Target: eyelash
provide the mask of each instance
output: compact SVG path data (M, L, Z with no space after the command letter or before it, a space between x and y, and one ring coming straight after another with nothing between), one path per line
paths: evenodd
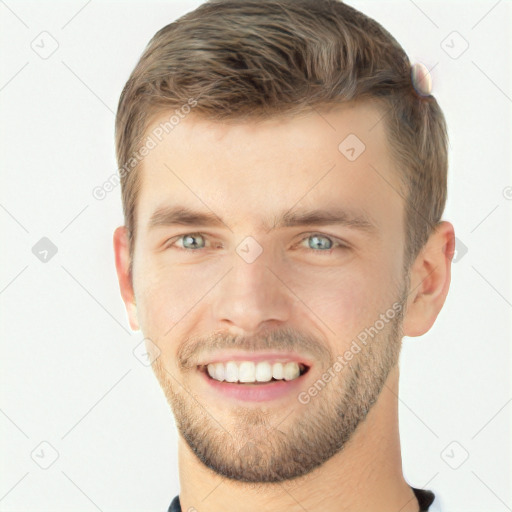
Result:
M309 233L299 241L297 245L311 237L316 236L325 237L333 242L333 248L325 250L313 249L308 247L304 248L309 252L319 253L324 255L328 255L332 254L335 249L348 249L348 245L345 244L337 238L317 232L313 232ZM191 235L194 236L199 235L207 238L207 235L203 233L185 233L185 234L177 236L167 241L163 249L169 249L174 248L180 251L189 252L200 252L206 248L195 249L185 248L174 246L175 242L184 238Z

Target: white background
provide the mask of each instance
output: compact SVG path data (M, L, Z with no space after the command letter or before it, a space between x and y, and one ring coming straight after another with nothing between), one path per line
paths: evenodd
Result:
M1 357L0 434L2 454L0 488L0 511L164 511L179 490L176 449L177 436L171 412L153 374L132 353L144 336L130 331L115 276L112 242L113 229L123 223L119 186L100 202L91 193L115 172L114 141L114 113L123 86L152 34L201 2L115 2L111 1L33 2L0 1L2 62L0 67L1 155L0 224L3 242L0 253ZM447 117L451 144L448 202L444 218L454 223L459 244L448 301L431 331L421 338L405 338L401 361L400 417L405 478L412 486L433 489L446 512L504 512L512 509L510 352L512 299L510 276L511 150L511 5L509 1L447 2L380 1L348 2L383 24L397 38L413 61L420 61L432 69L434 93ZM48 237L59 251L45 263L36 258L31 249L42 237ZM59 48L44 60L30 46L51 48L53 37ZM39 466L52 463L55 449L59 458L46 470ZM470 45L457 59L464 44L463 37Z

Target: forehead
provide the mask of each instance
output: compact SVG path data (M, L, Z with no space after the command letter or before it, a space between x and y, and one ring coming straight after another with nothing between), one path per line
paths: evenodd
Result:
M250 120L239 122L210 121L192 113L172 124L168 122L173 112L155 117L146 132L144 140L152 140L154 146L141 162L141 186L137 203L139 227L143 229L148 226L151 217L158 208L177 205L196 210L208 211L222 218L229 218L232 224L249 222L268 225L270 218L294 207L345 207L359 211L379 222L379 209L401 207L398 176L390 156L381 108L371 103L352 103L329 109L311 110L295 117L281 116L262 121Z

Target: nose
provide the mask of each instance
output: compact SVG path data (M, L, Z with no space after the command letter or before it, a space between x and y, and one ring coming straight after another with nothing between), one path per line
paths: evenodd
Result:
M233 258L231 270L219 284L215 291L216 295L213 306L213 313L215 321L221 329L228 328L233 334L250 335L262 329L271 327L276 328L289 321L294 306L295 298L293 294L285 284L286 280L275 263L270 262L264 253L255 261L249 264L235 253Z

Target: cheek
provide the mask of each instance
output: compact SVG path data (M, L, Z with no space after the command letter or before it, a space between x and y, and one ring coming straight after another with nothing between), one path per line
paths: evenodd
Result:
M395 286L393 282L392 273L383 265L353 265L349 268L326 271L303 272L295 275L293 280L296 284L293 289L301 301L307 306L306 311L308 321L314 322L329 337L334 336L344 343L348 342L366 327L373 324L380 314L387 310L395 299Z
M149 263L138 268L135 283L137 306L141 328L147 337L153 336L157 339L161 338L172 328L170 335L175 333L174 328L187 314L193 314L194 306L198 306L203 297L217 280L222 271L218 265L171 265L163 261L154 260Z

